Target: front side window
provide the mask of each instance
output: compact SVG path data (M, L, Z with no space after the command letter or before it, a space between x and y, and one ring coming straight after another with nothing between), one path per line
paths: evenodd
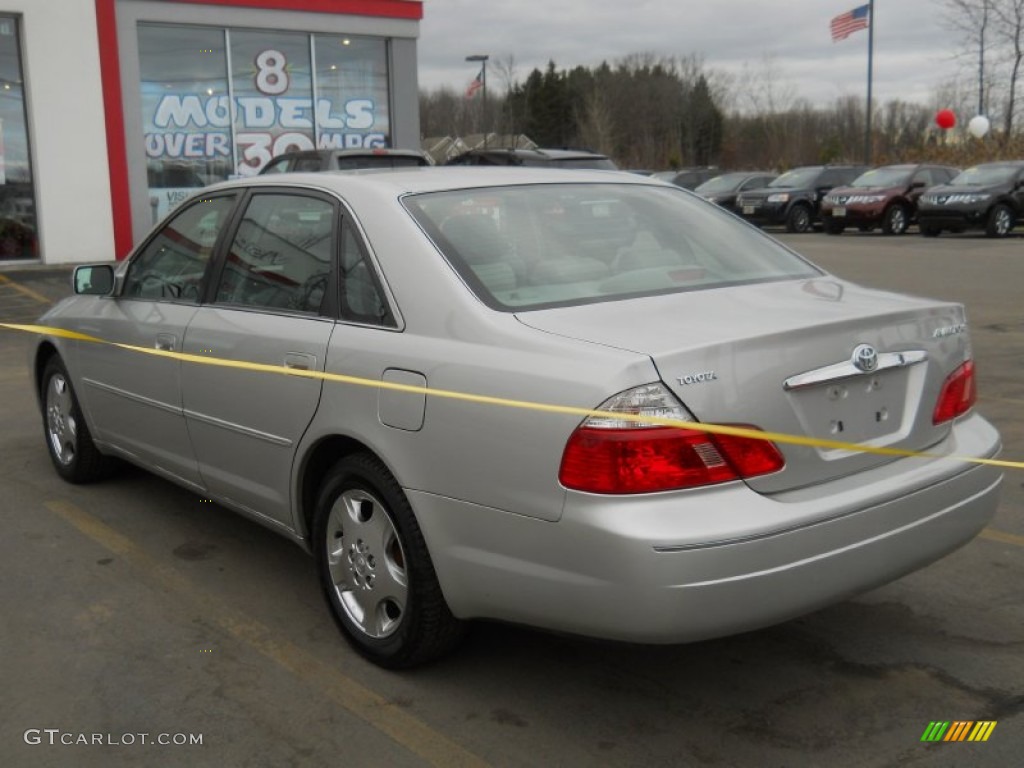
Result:
M728 213L695 200L681 191L660 186L631 184L545 184L461 190L406 196L405 206L476 295L493 308L511 311L598 302L630 297L708 289L732 285L819 276L819 271L763 234L745 225Z
M322 199L290 194L258 194L251 199L228 251L224 270L217 288L215 301L228 304L309 313L318 313L328 288L334 245L335 208L331 203Z
M132 261L128 269L122 293L123 297L198 303L206 268L218 237L231 213L235 200L234 195L222 195L196 201L178 213L164 225Z

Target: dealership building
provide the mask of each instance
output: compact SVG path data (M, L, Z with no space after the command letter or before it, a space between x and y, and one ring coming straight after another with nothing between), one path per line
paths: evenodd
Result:
M385 147L419 148L416 46L423 4L418 0L0 0L0 264L31 263L57 264L123 258L160 217L197 189L217 181L256 174L272 156L291 149Z

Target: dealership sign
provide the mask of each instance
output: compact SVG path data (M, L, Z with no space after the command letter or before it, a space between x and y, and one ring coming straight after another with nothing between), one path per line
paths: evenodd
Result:
M146 100L155 106L146 117L147 129L144 135L145 154L150 160L231 160L232 137L238 148L237 172L242 175L255 175L272 157L287 151L320 148L370 148L387 146L387 135L379 128L374 99L367 98L334 99L322 97L314 98L286 96L290 82L283 53L267 49L256 57L257 71L254 83L260 95L240 95L233 98L223 94L163 93L158 99Z
M230 157L232 122L238 130L236 137L241 152L240 157L248 166L262 167L272 156L294 149L313 149L313 99L288 97L236 97L233 110L228 96L212 96L202 101L198 95L168 95L161 98L152 123L159 130L147 133L144 138L147 157L154 159L205 158ZM317 99L315 115L319 136L315 146L320 148L386 147L386 134L367 131L375 124L374 103L368 99L352 99L344 102L339 111L331 99Z

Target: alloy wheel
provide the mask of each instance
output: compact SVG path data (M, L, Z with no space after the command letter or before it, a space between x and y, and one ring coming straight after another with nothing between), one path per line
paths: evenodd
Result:
M328 568L338 601L350 621L367 637L378 639L390 636L399 628L405 613L408 600L408 580L405 555L395 527L382 502L373 495L361 489L349 489L340 495L330 511L325 542Z

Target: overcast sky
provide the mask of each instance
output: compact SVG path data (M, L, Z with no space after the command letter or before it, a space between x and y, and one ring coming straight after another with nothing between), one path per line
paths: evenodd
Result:
M799 94L817 104L827 104L840 95L865 95L868 33L860 30L845 40L832 43L829 26L831 18L867 2L859 0L425 0L419 47L420 86L431 89L446 85L461 91L471 82L479 65L464 62L466 54L489 54L488 88L503 89L492 63L514 55L519 82L552 59L559 70L611 62L628 54L647 52L667 56L703 55L707 68L739 73L745 62L757 68L768 54L784 78ZM965 68L953 58L960 45L957 33L943 25L943 0L875 0L874 97L881 102L896 98L930 104L935 87Z

